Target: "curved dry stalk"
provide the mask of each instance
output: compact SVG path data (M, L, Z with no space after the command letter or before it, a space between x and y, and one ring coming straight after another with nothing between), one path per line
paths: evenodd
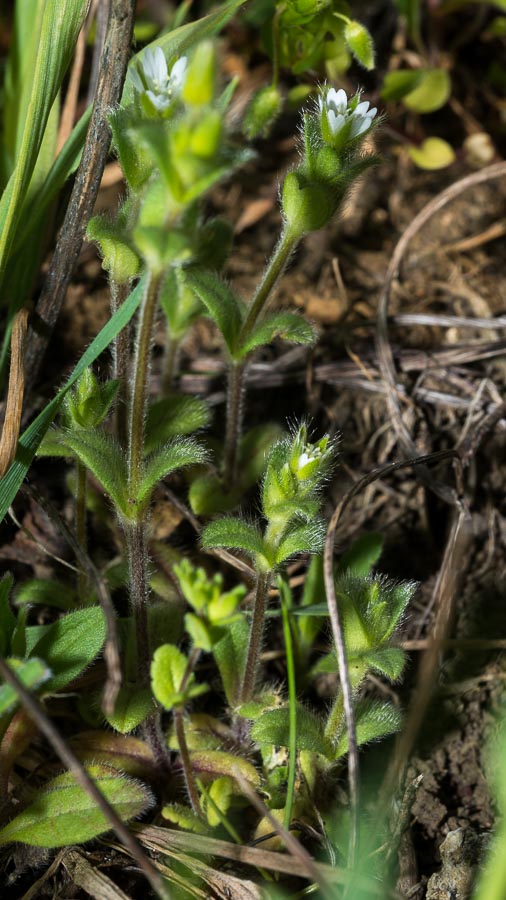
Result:
M0 441L0 479L4 475L14 459L20 430L25 383L25 357L28 314L27 309L20 309L14 318L11 336L11 357L8 387L4 421Z
M403 258L411 241L426 223L438 212L467 189L486 182L506 176L506 162L500 162L465 177L450 186L435 197L417 214L399 240L394 251L386 274L384 286L378 303L376 343L380 370L387 389L387 400L390 417L399 441L405 453L413 457L417 451L411 436L402 418L397 392L396 371L393 353L389 342L388 329L388 306L392 286L398 275ZM454 505L454 498L446 486L435 482L423 468L419 475L422 481L447 503Z
M329 523L325 543L323 564L325 588L333 636L335 642L348 738L348 774L351 814L351 822L348 859L351 868L355 860L358 836L359 798L359 763L352 690L347 662L345 641L341 618L336 596L334 580L333 561L337 526L343 512L355 495L359 493L367 486L383 476L399 469L450 459L459 460L459 454L454 449L417 457L380 467L362 478L350 489L336 507ZM452 492L455 504L456 495Z

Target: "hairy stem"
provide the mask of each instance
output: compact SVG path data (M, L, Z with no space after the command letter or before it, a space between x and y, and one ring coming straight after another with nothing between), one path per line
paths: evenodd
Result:
M271 572L267 573L259 573L257 579L253 613L246 660L240 694L240 702L244 703L250 700L253 694L261 646L263 637L265 613L268 592L271 580Z
M229 368L228 377L225 446L223 464L223 473L225 484L230 487L236 483L239 449L242 427L244 380L245 364L232 361Z
M87 552L86 504L87 482L86 466L78 460L76 460L76 481L75 504L75 524L76 538L84 554ZM81 603L85 603L88 583L88 579L86 571L79 565L78 581L77 582L78 598Z
M128 433L128 416L129 400L128 379L130 344L130 323L121 330L114 340L112 346L112 377L119 380L119 388L115 406L115 420L114 424L116 436L123 447L127 447ZM119 284L110 279L111 301L111 314L115 313L127 298L129 291L128 283Z
M193 812L202 818L202 813L196 781L193 771L184 728L183 709L179 708L174 710L174 720L175 732L184 775L185 783Z
M242 431L244 380L246 362L230 361L227 395L226 430L224 456L224 478L228 487L232 486L236 480L239 445ZM241 347L250 335L284 270L290 256L299 239L286 229L282 234L255 294L252 299L238 338L238 346Z
M142 474L143 462L144 426L147 401L152 335L161 276L151 275L143 302L141 307L138 325L136 346L133 367L133 385L131 397L129 425L129 442L128 465L129 488L130 496L135 499Z
M149 590L147 568L147 557L146 520L144 516L142 521L129 524L126 529L130 592L131 610L135 626L137 660L138 672L138 687L145 687L149 685L150 677L150 654L148 624L148 608Z
M271 294L283 272L290 256L299 240L298 236L293 235L289 230L283 231L261 281L252 300L245 320L241 329L238 342L240 346L249 337Z

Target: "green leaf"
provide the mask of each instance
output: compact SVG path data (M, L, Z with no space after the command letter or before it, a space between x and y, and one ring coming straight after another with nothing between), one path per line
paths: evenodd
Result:
M190 267L185 273L185 282L195 293L207 309L208 313L215 322L221 333L230 352L235 352L237 338L242 322L243 306L242 302L215 272Z
M211 780L223 776L234 778L234 772L238 771L252 785L257 788L261 786L261 778L254 766L248 761L242 758L226 752L217 750L190 751L190 758L194 771L205 780Z
M107 721L113 729L121 734L127 734L139 726L154 708L152 695L149 689L143 690L131 685L125 685L120 688L115 704L114 713L105 715Z
M401 648L393 647L385 647L367 652L364 657L369 667L376 672L384 676L393 682L401 677L406 661L406 654Z
M43 437L59 409L66 394L82 373L93 362L130 320L139 306L144 293L144 278L139 283L127 299L101 330L81 358L64 386L23 433L19 440L15 460L0 481L0 521L2 521L13 501L24 479L39 445Z
M87 666L91 664L102 648L106 637L106 624L104 615L100 607L92 607L69 613L48 627L43 637L36 643L31 652L30 656L39 656L44 659L52 672L52 676L44 688L46 692L53 693L59 690L77 677Z
M177 803L171 803L166 805L162 808L161 813L163 818L185 830L195 834L208 835L211 829L208 824L188 807Z
M366 576L370 574L372 568L378 561L381 555L383 549L384 541L383 535L377 532L371 532L358 538L343 556L339 562L338 571L345 572L357 576Z
M87 12L88 5L87 0L47 0L40 8L41 12L39 39L34 61L33 72L29 81L30 93L19 137L16 141L16 164L0 202L0 276L4 272L13 243L21 212L22 204L27 192L42 144L51 110L72 55L77 38ZM38 24L34 23L37 31Z
M181 706L184 702L184 695L179 691L187 668L187 658L175 645L165 644L157 648L153 656L150 672L151 676L151 685L153 694L158 701L165 709L170 710L175 706ZM188 684L195 682L193 674Z
M14 601L17 607L27 604L41 605L58 608L66 611L75 607L76 603L76 591L68 585L63 584L55 580L34 578L24 582L16 591Z
M452 146L446 141L437 137L429 137L418 146L413 146L408 148L408 152L411 158L416 165L425 170L436 170L444 168L452 164L456 158L455 152Z
M306 552L313 553L319 553L323 548L326 531L326 527L324 522L316 520L316 521L304 524L291 529L278 546L275 557L276 565L280 565L290 558L297 554Z
M205 427L210 423L210 411L208 405L198 397L186 396L171 396L162 399L150 405L147 416L145 432L144 453L149 454L158 446L177 436L186 435Z
M345 25L344 34L344 38L349 49L357 61L366 69L370 71L374 68L374 47L371 35L364 25L357 21L353 20L349 20Z
M219 670L227 702L232 706L237 702L249 639L249 625L244 617L230 625L225 636L213 647L213 655Z
M397 101L401 100L416 88L421 83L423 70L419 69L415 70L401 69L387 73L385 76L381 93L382 99L386 101Z
M141 504L147 499L158 482L171 473L181 468L206 462L208 456L206 450L196 441L190 438L178 438L156 451L145 461L144 470L136 497L137 503Z
M0 581L0 655L4 657L9 654L11 647L11 641L16 625L16 619L11 609L9 601L9 596L13 583L13 577L10 573L6 573Z
M449 74L445 69L432 69L402 70L388 73L385 77L381 95L384 100L402 100L405 106L409 109L419 113L429 113L441 108L447 101L451 93L451 82Z
M68 445L66 440L67 434L61 428L55 427L50 427L48 431L42 439L36 452L37 457L67 458L72 456L72 452Z
M201 537L202 547L207 548L222 547L242 550L253 555L265 555L264 542L260 530L253 524L240 519L229 517L223 517L211 523L204 528Z
M290 342L300 344L313 344L316 339L316 333L312 327L303 317L291 312L280 312L268 317L256 326L240 349L240 357L242 358L256 348L268 344L278 337Z
M36 658L25 661L11 658L7 660L9 666L15 673L24 686L30 690L34 690L49 680L51 676L51 672L49 668L43 660ZM6 683L0 685L0 716L11 710L18 702L19 698L15 688Z
M254 741L260 744L285 747L289 747L289 717L290 711L288 706L264 712L251 728L251 736ZM315 714L302 705L298 703L296 708L297 712L297 749L328 755L328 748L325 741L322 722Z
M364 701L356 705L356 726L357 744L360 746L368 742L381 739L400 730L402 723L402 715L391 703L370 702ZM336 743L334 752L335 760L346 754L348 750L348 738L347 733L343 732Z
M94 429L75 429L66 431L66 443L85 466L95 476L111 499L117 509L126 515L128 511L127 466L124 452L117 441L109 434L100 428Z
M0 830L0 844L18 842L38 847L53 848L83 843L110 830L110 823L87 792L78 784L70 773L64 773L40 788L30 805ZM88 772L101 792L124 822L137 817L154 805L154 797L148 788L139 781L119 774L116 770L103 765L96 765L88 767Z

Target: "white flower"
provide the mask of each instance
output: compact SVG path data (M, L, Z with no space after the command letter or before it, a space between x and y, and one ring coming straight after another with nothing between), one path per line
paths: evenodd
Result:
M299 457L297 465L298 470L302 469L310 463L315 462L321 454L319 452L315 455L311 455L304 451Z
M331 87L325 96L321 95L318 99L321 113L325 111L327 123L332 135L337 136L347 125L348 133L347 137L351 140L367 132L370 128L377 112L376 108L369 109L369 102L365 101L357 103L354 99L349 102L345 91L341 89L337 91Z
M130 77L135 91L141 95L145 95L156 110L162 112L169 108L174 99L181 91L185 80L187 65L187 58L183 56L175 62L169 76L167 62L164 54L160 46L153 49L147 47L142 59L142 67L140 72L133 67L130 71Z

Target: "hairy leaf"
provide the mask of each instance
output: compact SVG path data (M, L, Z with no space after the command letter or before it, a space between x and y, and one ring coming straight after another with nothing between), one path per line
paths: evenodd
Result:
M109 434L100 428L93 429L80 429L66 430L66 442L79 459L91 472L95 476L111 499L117 509L124 513L128 508L127 473L127 467L125 455L118 442Z
M207 459L207 452L198 442L190 438L178 438L156 451L146 460L144 470L136 498L137 503L142 503L147 499L158 482L173 471L192 465L205 463Z
M288 707L284 707L266 711L260 716L251 729L251 738L258 743L276 746L289 747L290 743L290 711ZM297 717L297 750L305 750L326 755L328 749L326 745L322 723L316 715L298 702L296 709Z
M232 517L224 517L211 523L204 528L201 538L202 546L206 548L223 547L243 550L248 553L254 555L258 554L263 556L265 552L264 542L260 530L254 524Z
M253 787L259 787L261 783L260 775L250 762L242 758L227 752L216 750L190 751L191 766L204 782L223 776L234 778L237 770Z
M189 434L208 425L210 420L210 410L206 403L198 397L184 396L172 396L161 399L150 405L147 416L144 452L149 455L156 447L176 437Z
M44 636L35 643L30 655L43 658L51 670L52 676L45 686L45 692L52 693L58 691L79 675L87 666L91 664L102 648L106 637L106 625L104 615L100 607L91 607L69 613L46 628Z
M113 713L106 715L107 721L113 729L123 735L127 734L139 726L154 708L152 695L149 689L144 690L131 686L124 685L120 689L116 699Z
M81 732L72 737L69 742L77 757L87 765L95 763L102 763L134 777L145 777L152 774L156 767L152 752L144 741L137 737L105 731L96 730Z
M277 548L275 560L277 565L280 565L294 555L305 552L314 553L318 553L322 550L325 539L326 528L324 523L317 520L313 522L297 526L291 530L283 539Z
M359 746L368 742L380 739L396 732L402 727L402 716L399 710L389 703L370 702L364 701L356 705L356 728L357 742ZM335 746L334 755L336 760L348 752L348 739L347 732L342 732Z
M240 349L240 358L244 357L254 349L272 342L276 338L299 344L311 344L315 342L316 338L315 330L303 317L291 312L280 312L266 318L254 329Z
M27 604L43 605L58 608L66 611L75 607L76 603L76 591L71 587L55 580L50 579L34 578L27 581L20 585L15 594L15 601L16 606L21 606Z
M243 618L233 623L228 629L227 634L213 647L213 655L219 670L227 701L232 706L236 703L239 692L249 639L249 628L247 620Z
M242 322L242 304L240 300L227 285L215 272L190 267L185 273L185 280L199 298L218 327L230 352L234 353L237 338Z
M78 784L70 773L64 773L46 784L37 793L31 804L0 830L0 844L18 842L38 847L53 848L83 843L110 830L110 823L84 789ZM154 798L149 789L139 781L122 775L113 769L103 765L89 766L88 771L98 788L123 820L127 821L138 816L154 805Z

